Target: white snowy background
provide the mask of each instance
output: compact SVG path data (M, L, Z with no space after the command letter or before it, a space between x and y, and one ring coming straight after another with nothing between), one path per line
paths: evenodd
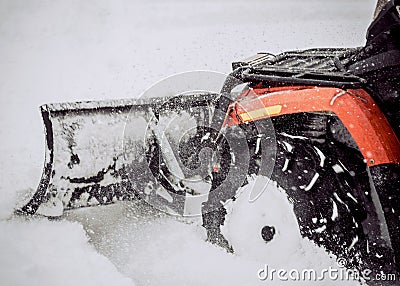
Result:
M178 0L168 1L154 0L140 1L118 0L113 1L97 0L78 1L44 0L0 0L0 266L0 285L257 285L269 284L257 280L256 271L265 264L295 267L327 267L335 262L324 251L297 237L288 241L284 239L274 247L281 255L270 255L249 239L241 238L242 226L253 225L244 221L258 211L262 212L269 201L282 203L275 213L287 225L296 224L284 209L289 208L273 189L258 201L260 208L252 206L250 213L243 202L237 209L231 220L237 220L229 230L232 240L249 249L232 256L204 241L204 233L197 226L184 224L163 215L155 217L136 212L131 203L77 211L58 221L37 218L29 219L12 216L13 210L20 197L38 185L43 165L44 145L43 128L38 107L44 103L68 101L138 97L149 86L167 76L180 72L195 70L211 70L228 73L232 61L244 58L260 51L278 53L285 50L318 47L350 47L364 45L366 30L372 18L375 0L279 0L216 0L210 1Z

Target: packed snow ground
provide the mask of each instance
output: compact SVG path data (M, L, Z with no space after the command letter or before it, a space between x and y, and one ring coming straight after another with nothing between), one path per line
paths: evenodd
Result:
M51 102L137 97L154 82L175 73L193 70L212 70L228 73L231 62L251 55L259 51L279 52L290 49L336 46L360 46L373 13L374 0L339 1L295 0L269 1L252 0L176 1L104 1L0 0L0 138L0 279L2 285L135 285L256 285L256 271L266 263L278 265L286 261L268 260L259 254L259 247L240 237L239 225L256 225L242 221L260 215L266 208L252 206L250 215L236 214L232 216L231 229L225 229L240 248L248 245L249 249L234 257L204 241L204 232L194 224L188 225L162 215L140 218L143 213L133 209L130 203L68 213L66 220L54 221L36 218L28 219L12 217L12 212L20 197L37 186L42 169L44 138L38 105ZM287 243L292 244L293 256L287 255L288 262L297 261L297 266L310 265L321 267L335 263L330 257L305 241L296 237L288 242L283 242L276 248L285 251ZM266 192L259 202L285 204L277 192ZM237 209L247 209L245 200Z

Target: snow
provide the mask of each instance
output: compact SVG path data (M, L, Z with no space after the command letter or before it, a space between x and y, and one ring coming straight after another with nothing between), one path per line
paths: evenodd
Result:
M46 219L37 219L33 221L18 219L10 221L0 221L1 259L0 275L3 285L96 285L109 285L114 282L114 285L129 286L135 285L131 279L119 273L114 265L105 257L97 253L93 246L88 243L88 239L82 225L76 222L56 221L51 222Z
M312 262L314 258L305 257L304 254L313 256L312 252L306 252L305 249L312 249L312 243L302 238L299 232L299 226L293 211L293 207L288 200L284 191L280 190L265 178L264 183L268 185L261 196L253 202L248 201L252 184L242 190L235 201L231 203L231 212L223 229L226 237L232 244L238 256L256 260L261 263L267 260L271 261L279 266L294 267L300 259L303 265L308 262ZM261 228L266 225L275 227L276 233L273 240L267 243L261 239ZM288 261L287 257L291 257L291 261Z
M0 0L0 138L0 276L2 285L163 285L256 285L256 271L264 265L252 255L258 248L250 249L247 257L233 256L205 242L203 230L194 224L187 225L165 216L141 220L132 213L132 206L123 203L112 206L88 209L69 214L66 219L56 221L34 218L27 220L12 216L13 208L37 186L42 169L44 148L43 128L38 108L39 104L55 102L137 97L152 84L169 75L192 70L213 70L224 73L229 72L231 62L261 51L277 53L284 50L329 46L359 46L363 44L365 32L373 13L375 0L338 1L295 0L269 1L254 0L162 1L157 0L137 1L120 0L116 1ZM299 265L306 261L316 263L320 261L327 265L333 262L316 248L316 258L304 258L298 253ZM298 242L308 251L307 242ZM281 201L277 193L273 202Z
M103 255L109 258L117 267L121 273L137 281L139 285L203 285L207 284L230 285L265 285L266 281L260 281L257 275L257 271L267 265L276 269L282 268L299 270L310 268L320 271L329 267L338 268L335 257L328 255L324 249L315 246L311 241L302 239L299 234L297 222L292 211L292 206L286 198L284 193L271 184L255 202L249 202L251 187L244 187L234 204L233 213L223 228L224 233L231 241L236 253L235 255L229 254L220 248L205 242L205 230L192 218L185 223L165 214L159 213L148 206L137 203L124 203L92 209L82 209L68 213L67 220L81 223L89 236L91 244ZM277 230L277 237L268 246L259 235L261 227L267 224L273 224ZM324 285L360 285L356 281L331 281L324 281ZM286 281L282 285L319 285L320 281L296 281L291 284ZM273 285L280 285L279 280Z

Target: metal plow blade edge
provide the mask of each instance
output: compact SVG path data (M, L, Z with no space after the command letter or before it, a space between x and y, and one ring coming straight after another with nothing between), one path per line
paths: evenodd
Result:
M147 155L150 141L154 140L154 126L163 123L163 134L175 147L184 133L191 132L198 126L206 126L210 124L213 110L218 94L210 93L199 93L160 98L66 103L41 105L41 112L45 128L46 144L45 162L42 177L35 193L16 213L23 214L38 214L48 216L61 216L64 210L69 209L111 203L122 200L130 200L141 197L151 201L157 207L180 214L184 211L184 196L166 192L149 168Z

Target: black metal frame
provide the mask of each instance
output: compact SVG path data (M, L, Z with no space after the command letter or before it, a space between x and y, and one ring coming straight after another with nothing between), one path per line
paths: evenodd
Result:
M364 79L355 75L345 68L351 56L358 52L359 48L321 48L319 49L312 49L301 51L293 51L282 53L276 56L269 54L261 53L247 60L240 62L236 62L232 64L234 70L238 73L241 80L253 82L261 81L272 86L293 85L304 85L325 86L341 88L356 88L360 87L365 83Z

